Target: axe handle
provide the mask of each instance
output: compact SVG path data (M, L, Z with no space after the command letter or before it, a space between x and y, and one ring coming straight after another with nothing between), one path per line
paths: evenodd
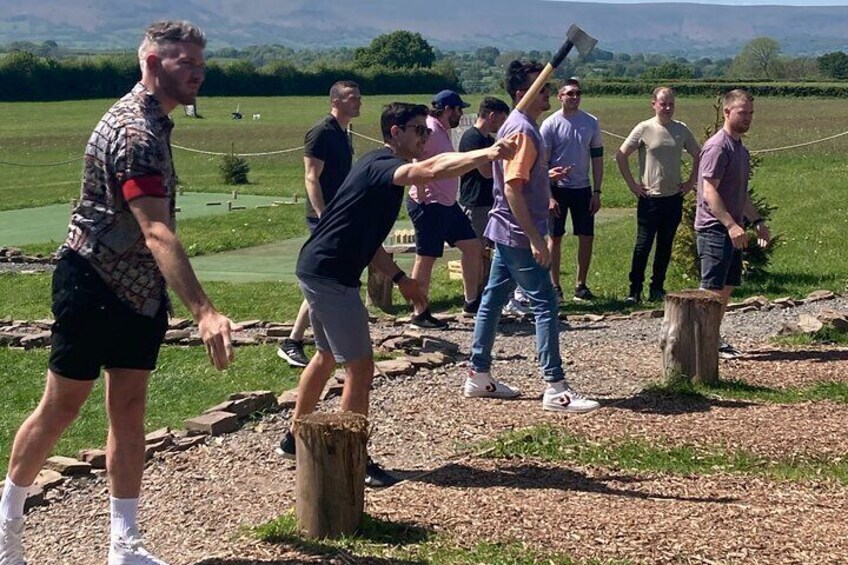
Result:
M572 48L573 44L570 40L566 40L551 60L543 69L522 98L516 106L516 110L524 111L529 104L539 92L558 66L560 65Z

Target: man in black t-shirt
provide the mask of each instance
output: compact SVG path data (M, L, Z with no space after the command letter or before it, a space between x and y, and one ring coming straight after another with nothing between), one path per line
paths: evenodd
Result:
M443 153L420 162L410 162L420 156L429 133L426 123L427 109L424 105L393 103L384 108L381 118L381 128L385 146L362 157L354 166L336 195L325 208L318 225L300 252L296 271L301 288L309 305L317 352L301 376L292 421L313 412L326 383L339 362L345 365L345 382L340 409L367 415L370 389L374 368L367 311L360 296L360 278L368 265L378 269L397 284L402 295L416 306L427 307L426 295L418 282L406 276L381 246L397 218L403 198L404 186L458 176L486 162L512 156L517 146L513 140L505 139L488 148L465 153ZM393 485L397 480L369 459L366 468L366 484L376 487ZM279 449L284 456L294 457L295 443L290 431L282 441Z
M346 130L351 120L360 115L361 97L357 83L345 80L333 83L329 95L331 107L330 113L315 124L305 135L304 152L305 183L307 195L306 203L306 221L310 231L314 231L327 203L331 201L352 167L353 148ZM309 325L309 313L308 304L305 299L301 305L290 335L278 348L277 355L294 367L304 367L310 362L304 351L304 334Z
M488 214L494 202L492 191L493 187L492 168L490 162L466 173L461 177L459 202L470 221L475 232L483 245L481 285L485 285L488 275L490 261L488 247L483 235L488 219ZM485 97L478 108L476 124L464 132L459 144L459 152L465 152L488 147L494 144L494 135L504 122L510 111L509 106L503 101L494 97Z

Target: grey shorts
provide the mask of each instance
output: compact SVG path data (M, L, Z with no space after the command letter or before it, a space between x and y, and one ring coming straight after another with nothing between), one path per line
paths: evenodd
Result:
M463 211L470 221L473 229L478 238L482 240L486 246L491 246L485 239L483 235L488 222L488 216L491 206L462 206Z
M311 278L301 278L297 281L310 308L310 321L312 326L316 348L320 351L331 351L337 363L347 363L373 355L367 311L361 297L359 288L346 286L330 280Z

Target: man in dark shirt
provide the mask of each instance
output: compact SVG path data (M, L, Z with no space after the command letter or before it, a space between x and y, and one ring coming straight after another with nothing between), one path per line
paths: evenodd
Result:
M326 205L335 195L350 170L352 164L353 150L346 130L351 120L360 115L361 97L358 85L354 82L345 80L334 83L329 92L331 108L330 113L314 125L306 134L304 153L305 183L307 195L306 204L306 220L311 233L315 229ZM301 305L289 338L285 339L278 349L278 355L294 367L304 367L310 362L304 351L304 334L309 325L309 313L308 304L305 299Z
M515 146L512 140L502 140L492 147L466 153L443 153L419 162L410 162L420 156L429 133L426 123L427 108L422 105L391 103L383 109L380 128L386 145L362 157L355 165L336 195L325 209L320 222L301 250L296 269L299 283L309 305L317 352L301 376L293 420L313 412L326 383L338 363L344 363L346 372L341 409L367 415L370 390L374 367L367 312L360 296L360 278L367 265L377 268L397 284L402 295L416 306L427 308L426 295L418 282L408 277L382 248L382 243L394 225L403 199L405 186L458 176L486 162L512 155ZM392 485L397 481L369 459L366 469L366 484L376 487ZM281 442L280 449L284 456L294 457L296 444L290 431Z

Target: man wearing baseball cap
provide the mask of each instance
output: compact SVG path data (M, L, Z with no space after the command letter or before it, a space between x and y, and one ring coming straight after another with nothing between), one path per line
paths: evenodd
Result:
M482 246L474 231L470 221L460 208L457 199L459 185L456 177L410 186L407 210L416 232L416 257L412 275L422 287L426 296L429 292L431 276L436 259L442 256L445 243L460 249L465 303L463 309L466 314L474 315L479 307L479 289L482 265ZM434 96L426 123L431 132L423 151L422 160L443 153L455 151L450 136L450 129L458 126L464 109L469 106L456 91L442 90ZM443 329L447 327L447 323L432 316L429 309L419 311L417 306L411 321L411 326L422 329Z

